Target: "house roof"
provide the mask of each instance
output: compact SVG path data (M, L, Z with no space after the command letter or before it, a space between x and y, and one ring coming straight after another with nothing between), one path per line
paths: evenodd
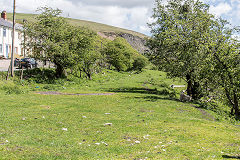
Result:
M2 18L0 18L0 26L8 27L9 28L13 28L13 23L10 21L6 20ZM23 30L23 26L20 24L16 23L15 25L15 29L18 30Z

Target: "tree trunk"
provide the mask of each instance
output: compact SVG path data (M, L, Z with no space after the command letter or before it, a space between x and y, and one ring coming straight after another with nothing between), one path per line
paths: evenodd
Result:
M192 98L192 82L191 77L188 73L186 76L187 82L187 95L191 96Z
M186 75L187 83L187 95L191 96L194 100L200 99L202 96L202 92L200 86L200 84L199 83L194 81L193 79L192 81L192 78L190 74L188 74Z
M202 96L202 91L199 83L198 82L194 82L192 88L192 98L196 100L201 98Z
M57 65L56 63L56 71L55 69L56 73L55 73L57 78L61 78L65 77L64 70L64 69L61 65Z
M89 80L92 80L91 74L90 73L86 73Z
M91 80L92 80L91 73L87 70L84 68L83 69L84 73L86 74L88 79Z
M238 98L235 92L234 95L234 105L233 105L235 116L236 118L240 118L240 114L239 107Z
M20 80L23 80L23 67L21 67L20 78Z

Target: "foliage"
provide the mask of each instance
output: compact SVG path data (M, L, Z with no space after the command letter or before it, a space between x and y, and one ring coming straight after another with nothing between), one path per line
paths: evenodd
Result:
M56 65L56 77L64 77L64 70L73 66L77 64L79 58L85 58L82 63L87 64L92 63L92 60L89 60L89 57L97 56L93 55L89 55L89 51L93 49L91 44L96 34L86 28L82 28L70 26L64 18L60 17L61 11L57 9L55 10L51 8L44 7L40 9L41 14L36 17L36 21L32 22L25 23L25 31L28 38L26 45L31 52L33 52L33 56L41 60L49 60ZM90 66L88 64L87 68L88 70ZM86 58L87 54L88 58Z
M133 57L138 54L136 50L134 50L126 40L122 38L119 37L114 40L110 42L103 48L102 53L102 54L106 55L106 58L108 62L109 63L115 67L117 71L125 71L131 68L132 66L133 61Z
M67 66L71 66L72 64L71 50L69 48L69 39L70 27L64 18L60 17L61 12L59 9L55 10L51 8L43 7L38 10L42 12L35 19L37 21L25 23L25 27L24 25L26 35L28 38L25 45L26 45L27 49L33 53L33 56L41 60L49 60L56 65L56 76L61 78L64 74L63 71Z
M6 92L4 93L8 95L11 94L21 94L25 92L19 85L17 85L11 81L4 81L0 82L1 87L0 88L0 90L2 90Z
M140 56L140 55L134 59L133 66L132 68L135 70L140 71L142 71L143 68L147 66L148 62L148 59L143 56Z
M240 75L240 44L239 40L232 38L232 36L235 30L234 28L228 28L228 24L225 20L219 19L215 28L211 34L211 42L206 47L206 51L208 56L205 60L204 67L201 74L205 78L205 82L210 90L210 91L215 93L215 97L216 96L220 97L220 100L226 102L231 106L231 113L240 119L239 101L240 97L240 81L239 83Z
M78 71L81 72L83 71L87 76L90 80L92 76L92 75L96 69L100 64L99 64L102 59L102 57L100 51L100 46L101 44L98 40L99 38L96 33L93 32L86 28L77 28L75 27L72 32L72 35L70 36L74 37L71 42L71 50L73 50L73 54L75 55L74 66L75 69L76 67Z
M206 56L203 51L203 48L208 40L208 36L213 22L212 15L208 13L209 7L201 2L193 0L168 0L168 3L166 5L160 0L156 0L156 8L154 8L154 12L153 17L156 21L149 25L151 28L152 38L148 40L148 45L151 51L148 53L150 60L153 64L157 65L159 69L167 72L170 77L179 77L185 80L188 84L187 89L187 94L191 96L195 99L201 98L201 88L200 84L202 80L198 78L199 72L202 67L202 61Z
M33 68L35 69L28 70L24 70L23 73L24 81L27 81L31 83L31 82L36 83L47 83L52 84L50 83L55 83L56 78L57 79L54 74L54 69L44 68ZM18 73L17 71L16 75L20 75L19 71Z

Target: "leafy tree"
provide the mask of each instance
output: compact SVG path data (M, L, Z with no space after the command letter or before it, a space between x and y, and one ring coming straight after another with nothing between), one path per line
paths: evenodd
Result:
M117 69L117 71L126 71L126 70L131 68L132 66L133 60L133 56L136 54L138 54L136 50L135 50L129 45L125 39L121 38L116 38L116 39L110 42L103 48L102 53L107 56L106 57L107 61Z
M42 12L36 17L34 22L25 23L25 32L28 38L28 40L25 45L32 52L33 56L41 60L49 60L56 65L56 76L61 78L64 74L64 69L68 66L72 65L71 56L68 43L70 27L67 23L64 18L60 17L61 11L58 9L55 10L51 8L43 7L38 10Z
M92 75L98 65L98 63L101 59L101 57L102 57L99 49L101 44L99 44L96 40L98 39L97 34L90 30L86 28L75 28L77 27L73 28L71 33L70 49L71 49L74 56L75 57L74 64L78 69L80 72L84 72L87 76L88 79L92 79Z
M73 66L77 64L81 61L85 65L84 69L87 73L91 65L89 65L90 57L94 59L93 56L87 55L92 46L91 44L96 34L86 28L74 27L68 24L64 18L59 15L63 12L58 9L55 10L51 8L43 7L38 10L42 12L36 18L34 22L29 22L25 24L25 28L28 39L26 46L33 54L33 56L41 60L49 60L55 64L56 68L56 77L64 77L64 70Z
M170 77L179 77L183 79L187 82L187 94L193 97L193 99L197 99L201 97L201 87L200 83L203 81L199 77L199 71L201 70L202 62L206 56L203 51L205 45L208 40L209 33L211 29L213 21L213 16L207 12L210 10L208 5L204 4L198 0L168 0L166 5L160 0L156 0L156 6L152 17L156 20L150 25L152 36L148 41L148 45L150 49L148 55L152 63L156 65L159 69L167 72Z
M206 46L205 50L206 50L208 56L205 60L204 68L201 75L204 75L205 80L208 87L216 95L221 97L221 100L227 100L228 104L230 104L231 108L231 114L236 117L240 118L239 102L240 96L240 80L239 82L240 76L240 44L239 40L232 38L234 33L235 29L231 29L227 27L228 24L229 23L221 19L220 19L212 32L210 37L211 39L210 43Z

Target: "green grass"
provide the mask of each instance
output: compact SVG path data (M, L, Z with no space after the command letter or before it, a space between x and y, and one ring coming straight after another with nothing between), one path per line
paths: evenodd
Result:
M226 157L233 159L240 154L240 128L234 124L227 121L215 121L209 120L197 109L193 107L191 103L183 103L178 101L177 98L172 98L171 92L174 92L167 87L171 84L183 84L183 82L175 81L166 78L166 73L150 70L146 70L140 74L128 73L118 73L114 71L102 71L106 74L96 74L93 81L87 81L82 79L70 78L75 81L58 80L56 84L40 84L24 82L24 86L19 86L19 88L25 91L20 93L14 92L7 94L6 89L0 88L0 159L167 159L192 159L222 159ZM117 94L106 96L95 96L91 95L83 96L59 95L44 95L34 94L34 91L45 91L48 90L55 90L68 93L100 93L113 92ZM216 113L204 110L213 116L217 117ZM112 126L104 126L105 123L112 123ZM2 81L1 86L6 85L6 82ZM11 90L12 84L7 84ZM45 86L50 86L47 90ZM180 89L175 92L180 93Z
M67 21L71 24L75 26L87 27L88 28L96 32L113 32L118 34L119 33L126 33L141 37L142 38L147 37L144 34L129 30L121 28L108 25L100 23L90 21L82 20L77 19L67 18ZM35 16L36 16L35 14L31 14L17 13L16 16L16 22L21 24L23 23L23 19L25 19L29 21L33 21ZM10 13L8 13L7 16L9 20L12 20L12 14Z

